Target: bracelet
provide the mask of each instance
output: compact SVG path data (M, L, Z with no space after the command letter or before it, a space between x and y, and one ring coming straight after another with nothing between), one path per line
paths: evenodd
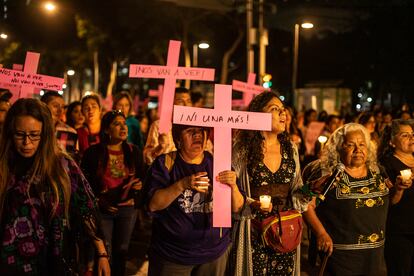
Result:
M106 253L101 253L103 254L98 254L98 256L96 257L101 258L105 258L109 259L109 255Z

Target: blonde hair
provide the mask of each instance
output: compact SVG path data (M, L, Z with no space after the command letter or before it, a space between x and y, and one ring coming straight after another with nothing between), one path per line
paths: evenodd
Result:
M13 176L13 170L12 165L17 166L20 164L11 164L14 157L17 154L14 149L14 142L13 137L15 133L15 123L17 118L23 116L29 116L37 120L42 123L41 138L31 167L28 172L29 180L28 195L30 198L30 186L33 185L45 186L51 188L52 209L50 214L50 218L54 217L62 199L63 200L64 210L64 214L67 219L69 218L69 208L71 192L71 185L68 173L64 167L62 160L63 157L70 158L60 151L56 141L51 113L45 104L35 99L18 99L12 106L7 114L3 130L0 139L0 179L0 220L3 213L6 189Z

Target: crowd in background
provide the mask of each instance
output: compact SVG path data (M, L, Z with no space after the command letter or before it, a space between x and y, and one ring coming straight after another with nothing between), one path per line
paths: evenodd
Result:
M83 275L93 275L94 271L107 275L124 275L129 244L134 227L149 214L153 224L151 245L149 251L149 275L231 275L259 275L291 275L300 273L300 246L284 252L269 245L263 240L262 225L269 218L280 218L285 214L303 216L313 233L310 239L309 260L313 265L319 264L330 275L379 275L388 269L388 275L413 275L414 268L414 223L409 219L414 195L411 177L405 177L399 172L414 168L414 115L407 104L393 111L380 108L351 114L329 114L325 111L301 110L285 105L274 92L265 92L255 97L245 110L272 113L272 130L268 132L242 130L234 132L233 171L224 171L217 177L232 190L232 210L235 215L233 228L213 228L211 222L214 143L211 131L206 128L174 125L169 133L160 135L157 111L144 106L135 111L130 92L122 91L114 95L112 109L104 113L100 97L94 93L86 95L79 101L67 103L58 92L48 91L38 99L19 99L12 106L10 92L3 89L0 93L0 228L1 240L0 275L19 275L23 273L38 275L55 275L81 271ZM177 87L174 100L175 105L204 107L203 94ZM264 208L259 199L264 194L271 196L271 205Z

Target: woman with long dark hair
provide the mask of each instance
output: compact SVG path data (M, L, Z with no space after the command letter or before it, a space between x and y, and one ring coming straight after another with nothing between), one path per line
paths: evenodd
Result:
M295 247L289 252L281 252L270 247L262 241L261 234L263 230L260 226L263 221L272 216L276 216L285 211L292 211L296 210L298 214L306 209L307 203L298 191L302 185L298 152L296 147L291 141L289 135L286 131L286 110L275 92L263 92L252 100L248 108L249 112L263 112L272 114L272 131L253 131L241 130L236 137L233 151L234 155L233 164L241 184L242 190L246 191L247 203L240 219L235 226L235 248L236 252L235 269L235 275L284 275L300 274L299 263L299 253ZM271 196L271 204L268 208L260 204L259 198L262 194Z
M10 109L7 115L0 143L0 236L2 244L0 248L0 275L65 275L68 271L77 272L74 257L71 250L76 241L69 238L76 236L74 232L78 230L86 232L94 242L99 258L98 267L99 273L110 276L108 258L103 241L96 226L98 225L95 209L95 201L89 185L80 170L72 159L59 149L55 136L51 114L46 105L35 99L19 99ZM79 231L79 236L85 236Z
M414 209L413 203L414 199L414 189L412 185L413 179L411 175L414 168L414 120L406 120L398 119L392 121L391 126L386 127L382 136L380 146L378 151L379 155L378 159L385 168L388 175L393 184L390 190L391 199L387 219L385 247L385 258L387 266L388 275L414 275L414 222L410 217ZM405 171L410 175L405 178L400 174Z
M100 139L101 142L88 148L83 157L81 164L82 168L94 191L98 198L99 209L102 217L102 227L109 252L111 256L112 263L113 275L124 275L127 253L132 232L135 224L137 213L135 207L138 203L138 192L142 186L141 180L143 176L143 163L142 152L135 146L127 142L128 130L124 114L120 111L110 111L103 116L101 124Z

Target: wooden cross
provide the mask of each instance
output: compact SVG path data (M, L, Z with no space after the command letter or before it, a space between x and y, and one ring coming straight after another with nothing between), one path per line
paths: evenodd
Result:
M181 42L170 40L166 66L147 65L135 64L130 64L129 77L132 78L153 78L164 79L164 87L162 100L161 102L160 119L159 129L160 133L168 133L171 128L172 122L171 123L175 90L177 80L189 79L190 80L197 80L214 81L214 69L183 67L178 67L179 59L179 55Z
M213 227L231 227L231 188L224 184L220 183L215 180L220 171L231 170L232 129L241 129L271 131L272 115L269 113L238 111L232 111L232 86L216 84L214 96L214 109L189 107L174 105L174 111L173 122L176 124L210 127L214 127L214 150L213 175Z

